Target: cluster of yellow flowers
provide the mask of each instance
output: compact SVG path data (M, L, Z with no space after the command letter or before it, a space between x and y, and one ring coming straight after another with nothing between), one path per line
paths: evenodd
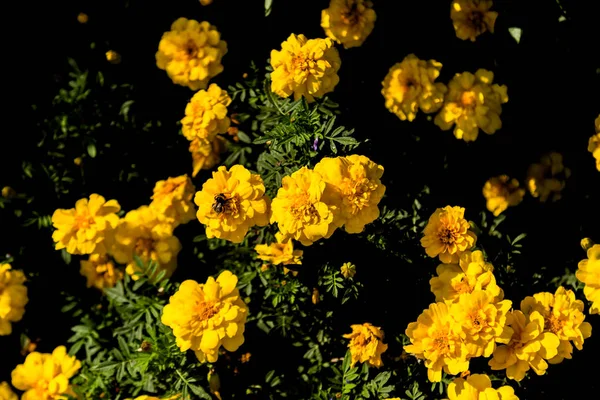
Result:
M592 304L589 310L590 314L600 314L600 244L593 244L588 238L585 248L587 251L587 258L579 262L576 274L577 279L584 283L584 294L586 297Z
M12 332L12 323L21 320L25 311L25 306L28 302L27 289L24 285L26 278L22 271L17 270L13 270L10 264L0 263L0 336L10 335Z
M503 386L497 389L493 389L490 378L484 374L475 374L467 376L466 380L462 378L456 378L447 387L448 400L471 400L475 399L488 400L520 400L514 393L514 389L509 386Z
M542 156L540 162L532 164L528 169L526 182L530 193L533 197L538 198L541 202L545 202L549 199L552 201L557 201L562 197L560 192L564 189L566 179L570 177L571 171L563 165L563 157L560 153L552 152Z
M600 114L595 121L595 128L596 134L590 137L588 144L588 151L592 154L596 161L596 167L599 172L600 170Z
M53 235L57 250L64 249L70 254L79 255L89 255L88 260L81 260L81 274L87 278L87 286L101 289L114 286L123 276L123 271L116 266L111 257L118 263L126 266L125 271L135 280L139 279L139 268L135 260L137 256L145 263L152 261L158 264L158 269L166 272L169 277L177 266L177 255L181 248L180 241L172 234L175 228L194 219L195 209L192 200L195 188L188 176L184 175L156 183L151 204L128 212L123 218L119 218L120 204L115 200L106 201L104 197L93 193L89 199L79 199L74 209L58 209L53 213L52 222L56 229Z

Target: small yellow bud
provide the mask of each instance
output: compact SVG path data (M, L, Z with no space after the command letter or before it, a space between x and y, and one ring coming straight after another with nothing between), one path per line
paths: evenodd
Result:
M584 251L586 251L594 245L594 242L589 238L583 238L580 243L580 244Z
M245 79L248 77L248 73L243 73L242 77Z
M268 270L269 269L269 265L267 264L263 264L260 269L262 273L263 272L264 272Z
M82 24L86 24L87 23L89 19L88 15L82 12L78 14L77 18L78 22Z
M345 262L340 269L341 273L346 279L351 278L356 274L356 266L349 262Z
M313 289L312 298L312 303L316 305L319 301L319 292L317 288L315 288Z
M121 61L121 55L115 51L114 50L110 50L106 52L106 57L107 61L113 64L119 64Z
M80 157L78 157L74 159L74 164L78 166L81 166L83 162L82 158Z
M16 196L16 192L12 187L8 186L7 186L2 189L2 196L7 199L12 198Z

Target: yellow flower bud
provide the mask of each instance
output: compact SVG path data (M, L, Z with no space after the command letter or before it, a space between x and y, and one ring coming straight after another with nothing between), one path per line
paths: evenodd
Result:
M580 244L583 249L584 250L586 251L594 245L594 243L591 239L586 237L581 240Z
M340 269L342 274L346 279L351 278L356 274L356 266L353 264L349 262L345 263L344 263Z
M78 14L77 18L78 22L82 24L86 24L88 22L89 18L87 14L82 12Z
M121 55L115 51L114 50L110 50L106 52L106 60L112 64L119 64L121 61Z
M312 299L312 303L316 305L319 301L319 292L317 288L314 288L313 291L311 301Z
M7 186L3 188L1 194L2 192L2 197L7 198L7 199L12 198L16 196L16 192L12 187L8 186Z
M78 157L74 159L74 164L78 166L81 166L83 162L82 158L80 157Z

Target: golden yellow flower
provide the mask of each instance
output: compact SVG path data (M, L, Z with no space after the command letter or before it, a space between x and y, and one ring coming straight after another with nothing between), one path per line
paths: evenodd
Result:
M217 85L213 83L208 88L208 90L201 90L195 93L187 105L185 111L185 117L181 120L182 126L182 132L185 137L191 141L197 138L212 141L218 133L226 133L230 125L230 120L227 116L227 107L231 103L231 99L226 92Z
M89 18L87 14L82 12L78 14L77 19L79 23L84 24L88 22Z
M591 314L600 314L600 244L596 244L587 249L587 258L579 262L576 274L577 279L585 284L584 289L584 294L588 301L592 302L589 312Z
M385 169L364 156L356 155L332 158L325 157L315 166L314 171L320 174L325 182L332 186L341 200L340 206L339 224L344 223L345 230L349 233L359 233L363 231L366 224L370 223L379 217L378 204L384 195L386 187L382 184L380 179Z
M74 357L68 355L65 346L58 346L51 354L34 352L30 353L26 358L24 363L19 365L11 372L12 384L15 388L26 392L20 397L24 400L34 400L65 399L66 395L75 396L68 379L74 376L81 367L81 362Z
M580 244L583 250L586 251L593 246L594 246L594 242L589 238L586 237L581 240Z
M265 196L265 187L260 175L253 174L241 165L234 165L229 170L224 166L219 167L203 185L202 190L196 193L194 201L198 207L197 216L198 220L206 226L206 234L208 238L215 238L224 239L236 243L241 243L249 229L254 226L266 226L269 222L269 198Z
M244 341L243 336L248 309L240 297L239 291L236 287L238 278L229 271L223 271L216 280L212 277L208 278L205 284L200 284L192 280L187 280L183 282L164 308L161 320L163 324L171 327L176 338L176 342L182 352L192 349L200 362L217 362L219 349L222 345L227 351L235 352Z
M268 262L274 265L302 265L301 258L303 254L303 250L294 250L292 239L287 239L278 234L276 237L277 241L269 245L263 244L255 246L255 250L257 253L257 258L263 261Z
M356 265L349 262L345 262L341 267L340 270L343 277L347 279L352 278L355 276L356 272Z
M446 373L454 375L468 370L469 365L468 356L468 350L457 330L458 326L451 316L447 305L441 302L431 304L418 318L416 322L410 323L405 332L412 344L404 346L405 351L425 360L425 366L428 370L428 379L432 382L441 382L442 368Z
M599 172L600 170L600 133L598 133L590 137L588 144L588 151L592 154L596 161L596 167Z
M339 200L332 185L325 182L320 174L304 167L294 172L291 176L285 176L282 180L282 187L278 189L277 196L273 199L272 208L271 223L277 223L280 231L285 236L289 236L307 246L322 238L329 238L340 224L339 219Z
M495 23L498 13L494 11L489 11L493 4L492 0L453 0L451 7L451 17L457 37L463 40L468 40L475 41L476 37L487 31L493 33Z
M509 386L503 386L497 389L493 389L490 378L484 374L474 374L467 377L467 379L459 378L454 379L448 386L447 392L448 396L448 400L506 400L520 400L514 393L514 389Z
M475 246L477 238L475 234L470 229L470 224L464 217L465 208L454 206L448 206L436 209L430 217L428 223L424 230L424 235L421 239L421 244L425 249L428 256L433 258L439 256L440 261L447 264L458 262L461 254Z
M435 79L439 76L442 64L434 60L425 61L418 58L413 54L409 54L403 61L391 67L383 82L382 94L385 99L385 105L388 110L396 115L402 120L414 121L419 109L426 113L432 113L437 111L443 106L444 94L447 90L446 86L442 83L434 83Z
M89 256L88 260L80 260L80 272L87 280L86 284L88 288L93 286L101 290L104 288L110 288L115 286L117 281L123 280L123 272L115 266L113 262L108 255L94 254Z
M189 150L192 156L192 166L193 168L192 177L194 177L198 174L200 170L207 170L212 168L220 162L220 156L225 150L225 139L217 135L212 141L196 138L190 142Z
M544 318L539 312L535 311L530 314L525 314L521 311L515 310L507 315L507 324L514 331L510 340L506 345L498 345L493 353L493 357L488 363L492 370L501 370L506 369L506 377L520 382L531 367L537 375L544 375L548 367L546 360L550 360L557 355L560 342L559 338L553 333L544 330L545 323Z
M539 163L534 163L529 167L527 175L527 186L531 195L536 198L539 198L540 202L545 202L549 199L556 201L562 197L560 192L564 189L566 179L570 176L571 172L569 168L564 167L563 162L563 158L560 153L552 152L542 156Z
M7 382L1 382L0 385L0 400L18 400L18 396L15 394L10 386Z
M156 60L158 68L165 70L175 84L186 86L193 90L197 90L206 88L209 80L223 71L223 67L221 63L222 58L227 52L227 43L221 39L216 27L205 21L201 22L184 18L179 18L171 26L171 31L164 33L159 44L159 48L156 54Z
M120 204L115 200L105 201L105 198L97 194L92 194L89 199L81 199L76 202L75 209L57 209L52 216L52 223L55 229L52 237L56 244L56 250L64 249L71 254L79 254L106 253L112 242L113 231L120 218L115 214L120 211Z
M538 312L545 318L544 331L554 333L560 340L560 344L558 350L558 354L553 358L548 360L549 363L554 364L562 362L564 358L571 359L573 348L571 341L578 350L582 350L584 339L590 337L592 327L588 322L584 322L585 316L583 313L584 305L581 300L577 300L572 290L567 290L561 286L556 290L555 294L547 292L538 293L533 296L526 297L521 303L521 309L524 313L529 314L534 311Z
M196 212L192 199L195 191L195 188L190 178L186 175L175 177L170 177L166 180L158 181L155 185L150 208L154 209L160 221L163 221L175 227L193 220Z
M493 72L482 69L478 69L474 76L470 71L455 75L448 84L448 92L445 98L444 105L433 121L443 130L450 130L455 124L454 134L457 139L462 139L468 142L476 140L481 129L487 134L492 134L502 127L500 116L502 109L501 104L508 102L507 89L505 85L492 84L494 77Z
M330 38L322 39L308 39L303 35L292 34L283 42L281 51L272 50L270 60L273 71L271 75L271 91L284 98L288 97L293 93L295 101L304 96L308 102L313 102L315 97L321 97L327 93L332 92L339 81L338 71L341 65L341 60L333 42Z
M0 336L9 335L12 333L12 322L16 322L21 320L25 311L25 306L28 302L27 289L24 285L26 278L22 271L17 270L13 270L10 264L0 263Z
M107 61L111 63L112 64L119 64L121 61L121 55L115 51L114 50L110 50L105 53Z
M348 48L360 46L370 34L373 30L376 17L372 2L364 0L331 0L328 9L322 10L321 25L328 37L339 43L343 44L344 48Z
M120 222L115 233L115 244L112 250L112 255L118 263L126 264L126 272L135 280L140 279L136 272L142 272L135 260L134 256L138 257L146 264L152 261L158 264L158 272L166 270L166 277L170 277L177 266L177 256L182 247L177 237L172 235L172 226L161 222L155 210L147 206L143 206L128 212Z
M370 323L364 323L362 324L355 324L351 325L352 332L348 334L344 334L343 337L350 340L348 347L352 356L351 365L352 368L358 362L363 363L367 363L371 366L376 367L380 367L384 364L381 359L381 354L387 350L388 345L383 343L384 337L384 331L379 327L374 326Z
M485 197L487 209L492 212L494 216L498 216L510 206L516 206L521 202L526 190L519 187L519 183L515 178L511 179L506 175L500 175L500 176L489 179L485 184L483 188L483 196Z
M477 291L485 291L497 301L503 300L503 292L496 282L495 276L493 274L493 265L485 261L482 251L477 250L473 252L469 251L464 252L461 256L458 264L441 264L436 268L437 276L430 279L431 292L435 294L435 298L436 302L456 302L461 294L470 293Z

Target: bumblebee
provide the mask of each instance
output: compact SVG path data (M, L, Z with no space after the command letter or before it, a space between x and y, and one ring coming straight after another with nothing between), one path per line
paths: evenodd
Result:
M229 198L226 198L224 194L222 193L218 193L220 194L215 195L214 200L215 200L212 206L213 211L214 211L218 214L224 212L228 205L228 203L233 199Z

